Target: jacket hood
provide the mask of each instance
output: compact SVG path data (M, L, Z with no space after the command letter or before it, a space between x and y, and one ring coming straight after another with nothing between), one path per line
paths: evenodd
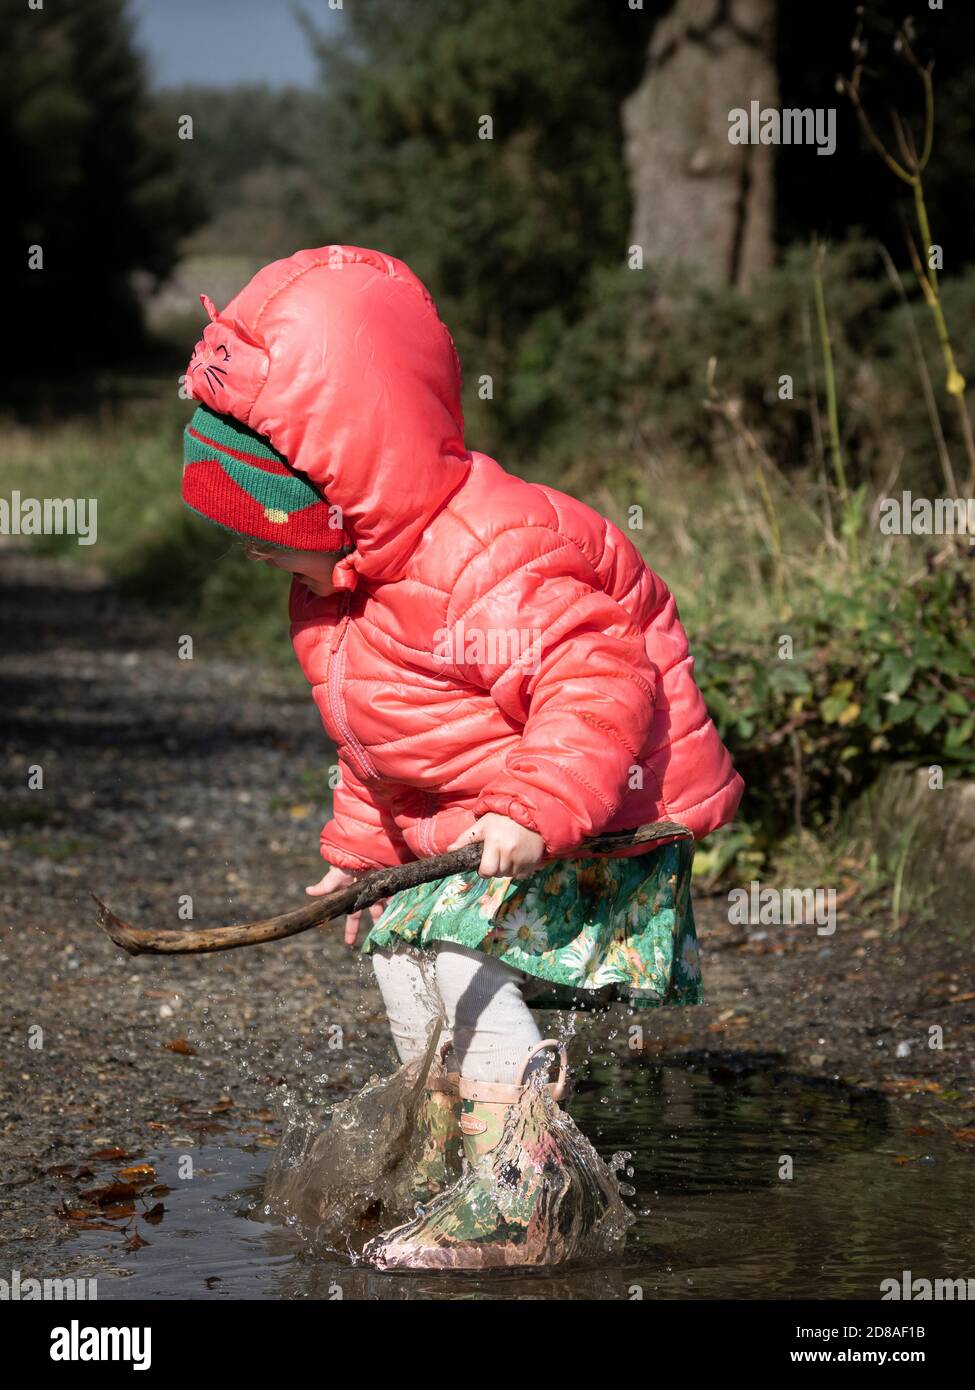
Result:
M454 344L427 290L403 262L378 252L345 245L305 250L266 266L219 312L206 296L200 296L211 320L193 353L187 373L187 390L194 399L266 436L293 468L307 476L340 511L356 551L337 564L334 579L338 588L353 589L357 582L399 579L425 527L467 477L472 459L465 446L460 393L460 367Z

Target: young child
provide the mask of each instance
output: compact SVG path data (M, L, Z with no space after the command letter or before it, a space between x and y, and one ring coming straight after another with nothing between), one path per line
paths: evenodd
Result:
M419 1057L441 1008L452 1035L455 1071L434 1074L423 1116L426 1162L418 1177L419 1215L372 1244L368 1256L383 1267L549 1263L565 1256L554 1232L547 1238L531 1160L513 1175L495 1172L492 1157L533 1070L550 1065L525 997L540 984L624 999L634 1008L701 1002L701 980L689 893L691 850L687 839L595 859L576 853L585 837L667 819L701 837L732 818L743 788L703 704L673 597L620 530L585 505L548 487L526 483L465 445L457 352L428 292L403 262L369 249L329 245L264 267L221 313L203 296L210 321L188 367L187 388L199 406L187 429L182 495L191 509L248 541L253 555L292 573L290 616L294 647L339 758L340 778L320 848L330 870L308 893L325 894L368 870L481 843L480 874L456 875L399 894L374 915L366 940L401 1061ZM536 1174L557 1148L540 1143ZM345 942L355 945L360 923L348 918ZM548 1095L565 1095L564 1068Z

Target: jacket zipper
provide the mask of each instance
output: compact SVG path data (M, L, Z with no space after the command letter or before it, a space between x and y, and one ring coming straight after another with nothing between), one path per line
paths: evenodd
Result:
M342 679L345 667L345 656L343 647L350 619L351 596L347 595L343 601L343 611L338 635L333 646L329 664L328 687L330 709L341 737L358 764L358 773L366 780L379 780L379 774L363 746L356 737L348 721L342 690Z

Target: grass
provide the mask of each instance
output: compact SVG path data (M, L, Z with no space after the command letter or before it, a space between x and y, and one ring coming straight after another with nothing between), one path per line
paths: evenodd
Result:
M10 492L18 488L23 496L96 498L98 527L96 544L81 547L73 536L37 537L37 549L81 564L97 566L124 594L187 614L187 624L226 642L231 649L293 664L287 630L287 577L247 560L234 538L189 513L180 500L182 429L190 412L186 402L164 399L162 390L173 385L150 379L145 382L149 400L114 408L109 414L60 424L10 427L5 433L2 468Z
M286 646L285 577L246 560L232 537L189 513L179 498L182 457L181 431L190 412L188 403L163 397L172 383L149 378L138 402L117 406L109 413L50 425L10 426L5 431L2 460L8 492L18 488L24 496L97 498L98 536L96 545L79 546L73 536L40 536L35 543L42 552L100 568L125 594L185 611L211 632L258 655L280 654ZM729 614L751 629L771 617L775 608L768 591L766 556L768 523L736 475L699 470L688 475L675 458L648 465L629 487L604 486L588 499L618 523L674 589L688 624L697 627ZM789 564L803 568L822 564L821 553L809 553L803 539L814 504L804 489L782 488L776 504ZM559 461L550 460L544 472L570 491L582 481ZM625 510L633 499L643 506L643 526L630 530ZM742 547L743 532L753 543Z

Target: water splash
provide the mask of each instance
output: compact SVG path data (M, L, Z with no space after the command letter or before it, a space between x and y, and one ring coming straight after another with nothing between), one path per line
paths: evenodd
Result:
M529 1081L518 1105L512 1108L501 1141L488 1166L495 1185L495 1198L503 1211L511 1207L520 1187L516 1175L532 1171L528 1184L537 1184L539 1190L529 1226L528 1240L537 1258L527 1263L553 1264L600 1258L620 1251L635 1219L622 1200L626 1188L621 1187L614 1164L606 1165L568 1112L552 1100L545 1088L546 1076L537 1072Z
M416 1165L416 1116L424 1096L425 1083L444 1027L442 1018L432 1028L423 1054L386 1078L373 1077L355 1096L328 1107L290 1104L283 1138L273 1158L265 1180L264 1213L303 1229L317 1247L357 1255L369 1237L412 1216Z
M370 1245L364 1258L384 1269L415 1270L545 1267L603 1258L621 1250L634 1217L624 1205L615 1173L604 1163L569 1115L550 1098L543 1073L532 1075L518 1102L510 1107L499 1144L467 1164L459 1181L435 1200L415 1220Z

